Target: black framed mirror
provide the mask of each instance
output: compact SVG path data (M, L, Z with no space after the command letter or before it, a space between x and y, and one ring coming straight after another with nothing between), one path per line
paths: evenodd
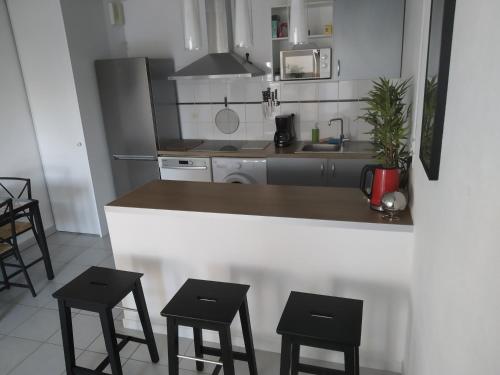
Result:
M452 41L456 0L432 0L431 16L429 34L425 90L420 149L420 159L430 180L438 180L439 176L443 130L445 116Z

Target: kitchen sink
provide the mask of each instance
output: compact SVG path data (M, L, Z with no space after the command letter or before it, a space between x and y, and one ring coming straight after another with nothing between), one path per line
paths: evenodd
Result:
M318 152L318 153L325 152L337 152L341 151L341 145L339 144L307 144L302 147L302 148L295 152L297 153L301 153Z

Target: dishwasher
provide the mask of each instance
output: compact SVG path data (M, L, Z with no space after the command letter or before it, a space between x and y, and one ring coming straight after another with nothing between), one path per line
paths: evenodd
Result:
M208 182L212 182L212 170L210 158L194 158L190 157L186 158L172 157L158 157L161 178L162 180L181 181Z

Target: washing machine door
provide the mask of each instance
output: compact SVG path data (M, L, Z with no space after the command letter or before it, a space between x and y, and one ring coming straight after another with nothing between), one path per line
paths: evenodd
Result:
M255 184L256 182L252 177L244 174L238 173L234 173L225 177L224 180L225 183L248 184Z

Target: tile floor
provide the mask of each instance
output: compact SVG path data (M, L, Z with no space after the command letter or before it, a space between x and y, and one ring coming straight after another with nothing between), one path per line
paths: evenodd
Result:
M59 232L47 237L55 275L55 280L47 281L43 262L31 267L29 272L37 292L37 297L33 298L27 289L15 288L0 292L0 375L60 375L65 374L64 358L61 340L57 307L52 293L92 265L115 268L109 239L92 236ZM105 349L98 317L89 312L73 310L73 323L77 366L95 368L105 357ZM124 375L168 375L166 342L166 335L155 335L160 356L160 363L151 364L147 347L142 344L130 343L120 352ZM279 355L275 353L257 351L259 375L275 375L279 373ZM196 375L194 363L182 359L180 375ZM180 338L180 350L181 354L193 355L194 350L192 341ZM26 261L37 258L40 253L38 247L34 246L23 251L23 256ZM126 332L121 322L122 313L118 309L114 313L117 332ZM245 375L249 373L245 362L235 361L237 375ZM387 374L379 371L362 371L363 375ZM204 373L211 373L213 366L206 365ZM108 365L105 373L111 373ZM133 331L134 336L142 334Z

